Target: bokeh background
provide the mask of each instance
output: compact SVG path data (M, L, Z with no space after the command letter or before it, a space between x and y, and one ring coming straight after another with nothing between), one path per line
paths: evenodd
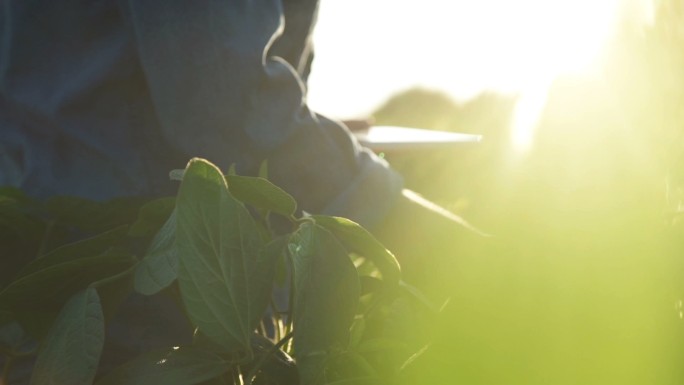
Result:
M377 123L482 134L485 140L473 149L385 154L388 161L405 175L407 185L463 216L493 236L485 242L438 248L442 259L431 263L426 291L450 300L430 332L433 344L406 370L407 383L474 384L684 384L684 228L681 224L684 200L684 2L678 0L552 1L439 1L323 1L315 42L317 47L309 94L310 105L317 111L339 118L373 116Z

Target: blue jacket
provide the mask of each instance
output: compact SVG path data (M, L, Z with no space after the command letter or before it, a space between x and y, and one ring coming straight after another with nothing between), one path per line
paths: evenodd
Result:
M270 178L293 195L307 212L344 215L369 226L383 216L401 189L402 179L387 164L355 141L344 126L310 111L306 104L306 79L311 61L310 36L318 0L217 0L195 1L165 0L125 1L103 0L6 0L0 3L0 185L16 186L41 199L55 195L73 195L102 200L123 195L174 195L177 184L168 180L168 170L182 168L191 157L205 157L225 170L235 162L239 174L254 175L263 159L268 161Z

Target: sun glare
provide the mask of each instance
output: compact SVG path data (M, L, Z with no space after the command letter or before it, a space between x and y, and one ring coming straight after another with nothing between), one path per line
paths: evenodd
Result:
M574 73L586 70L597 56L613 30L617 9L617 1L568 0L542 1L529 0L530 9L538 9L537 13L519 12L516 16L521 27L510 42L522 60L518 62L517 75L521 81L517 91L520 97L515 111L511 129L512 143L517 150L524 151L530 148L534 140L535 128L545 104L548 89L556 77L565 73Z
M314 38L317 55L310 82L309 101L314 110L337 117L357 116L369 113L394 93L415 86L444 90L458 100L465 100L487 90L521 95L515 117L512 141L522 148L530 147L534 136L533 129L545 101L546 89L557 76L564 73L582 71L590 65L612 33L620 3L627 1L637 2L642 0L479 0L427 0L416 2L412 0L338 1L322 0L319 21Z

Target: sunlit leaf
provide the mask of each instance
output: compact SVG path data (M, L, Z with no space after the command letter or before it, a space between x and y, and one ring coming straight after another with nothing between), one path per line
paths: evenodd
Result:
M395 352L401 352L408 351L409 347L405 342L387 338L375 338L364 341L360 344L356 350L360 353L381 352L385 351L386 352L394 351Z
M250 350L249 338L266 310L260 303L267 283L270 289L270 284L263 276L263 266L262 242L254 221L247 209L229 193L224 176L215 166L201 159L192 159L186 169L177 199L177 241L179 256L178 279L183 299L191 320L205 335L231 351L239 349Z
M345 218L317 215L311 216L317 224L327 229L349 250L365 257L372 261L381 273L386 282L392 284L398 284L401 277L401 270L398 262L392 253L388 250L370 233L357 223Z
M177 247L175 243L176 221L176 211L174 210L168 218L166 222L156 235L152 241L145 256L136 268L134 284L135 290L140 293L146 295L151 295L156 293L167 287L177 278L178 264L178 256Z
M190 347L178 347L155 351L144 354L125 364L115 369L97 381L96 385L152 385L156 384L173 385L190 385L199 383L219 376L230 369L231 364L217 354L207 350Z
M258 176L265 179L268 179L269 169L267 160L265 160L261 162L258 173Z
M350 342L349 346L354 347L358 345L361 341L366 328L365 321L364 317L360 317L355 319L350 329Z
M297 205L293 197L266 179L259 177L255 177L231 175L227 175L228 186L231 194L241 201L257 208L268 210L288 217L295 214Z
M348 346L350 338L350 330L358 305L360 293L360 284L356 270L345 249L329 231L315 224L307 222L301 225L292 238L289 248L294 260L295 279L294 284L295 291L294 314L294 350L303 384L316 384L321 382L324 365L332 352L343 349Z
M232 176L237 175L236 166L235 162L234 164L233 162L229 167L228 172L227 170L226 176Z
M381 292L385 287L385 286L382 280L377 278L366 275L360 275L360 279L362 291L362 295L373 293Z
M64 306L47 336L40 351L34 368L32 372L31 385L57 385L61 384L80 385L90 385L95 377L104 341L104 320L97 291L93 288L89 288L74 295Z
M359 377L344 379L326 383L326 385L377 385L383 383L382 379L374 376L365 376L363 377Z
M415 287L401 280L399 287L400 287L400 293L408 298L413 300L417 303L423 306L425 310L432 314L436 314L441 311L441 307L436 305L419 290ZM447 304L445 303L442 307Z

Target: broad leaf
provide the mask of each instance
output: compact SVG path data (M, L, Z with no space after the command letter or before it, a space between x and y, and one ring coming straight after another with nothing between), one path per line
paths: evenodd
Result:
M293 236L289 246L294 262L294 286L295 290L294 315L294 349L303 385L320 383L323 369L331 352L342 350L349 345L350 331L358 305L360 293L360 284L356 270L345 249L329 231L313 223L303 223Z
M273 240L260 249L256 265L251 269L249 278L250 288L250 307L257 310L251 316L251 321L256 327L263 317L266 309L268 307L273 291L273 286L279 259L285 252L289 239L288 235Z
M151 295L156 293L167 287L177 278L178 264L178 256L177 247L175 243L176 221L176 211L174 210L168 218L166 222L153 239L147 251L146 255L136 268L135 275L134 286L136 291L145 295Z
M30 269L23 275L8 285L0 294L0 310L23 311L41 311L50 312L60 308L66 300L78 291L86 287L91 283L116 274L125 270L135 263L135 259L126 253L111 250L95 256L89 256L82 258L61 260L57 263Z
M116 228L86 239L59 247L36 259L27 265L18 273L17 277L22 277L41 270L70 261L97 256L108 250L119 242L125 237L127 230L127 226L121 226Z
M0 309L0 327L3 327L15 321L15 317L13 313L6 309Z
M265 160L261 162L258 173L258 176L262 178L267 179L269 178L268 174L269 174L268 162L269 161Z
M58 196L49 199L46 203L47 210L54 218L57 222L76 227L85 232L92 233L99 233L121 225L133 223L137 217L139 208L149 199L141 197L125 197L117 198L104 202L99 202L72 196Z
M0 187L0 203L7 199L8 200L26 205L31 205L35 203L31 198L27 197L25 193L20 189L14 187L8 186Z
M207 350L190 347L176 347L171 349L167 349L146 353L115 369L97 381L96 385L153 385L157 384L172 385L190 385L199 383L219 376L231 368L231 364L216 354Z
M382 384L383 380L377 377L371 376L365 376L363 377L358 377L346 379L339 380L327 383L326 385L375 385Z
M294 198L286 192L269 181L261 177L255 177L231 175L227 175L228 186L231 194L241 201L257 208L268 210L282 215L288 217L294 215L297 206Z
M311 216L317 224L332 232L347 249L363 256L372 261L381 273L386 282L392 284L398 284L401 278L401 273L400 266L394 255L388 250L369 232L360 225L346 218L316 215Z
M151 201L142 206L138 213L138 219L131 226L129 230L129 235L134 236L150 236L155 234L166 222L175 208L175 197L167 197Z
M245 207L229 193L224 176L215 166L201 159L193 159L189 163L184 174L177 200L177 243L179 255L178 280L184 302L191 320L205 335L230 351L241 349L250 351L249 337L260 321L265 311L260 302L267 285L272 284L263 278L264 262L268 258L261 256L262 242L253 218Z
M435 314L439 313L444 306L448 303L448 299L442 306L437 306L418 289L415 287L403 281L401 281L399 285L400 289L400 293L419 304L422 305L427 312L429 312L425 314Z
M96 373L104 341L104 320L97 291L93 288L89 288L76 294L66 303L47 336L39 353L31 378L31 385L59 385L63 384L78 385L88 385L92 383Z
M0 188L0 289L8 283L24 265L35 257L43 243L46 227L46 221L38 215L39 209L38 205L31 202L18 190L10 188Z
M35 213L38 205L27 198L21 191L10 188L0 188L0 229L4 233L10 233L12 237L19 237L23 239L30 238L33 236L42 234L44 225L40 219Z
M8 350L12 350L20 344L25 337L24 331L19 323L15 322L10 322L8 323L0 323L0 346L3 351Z

